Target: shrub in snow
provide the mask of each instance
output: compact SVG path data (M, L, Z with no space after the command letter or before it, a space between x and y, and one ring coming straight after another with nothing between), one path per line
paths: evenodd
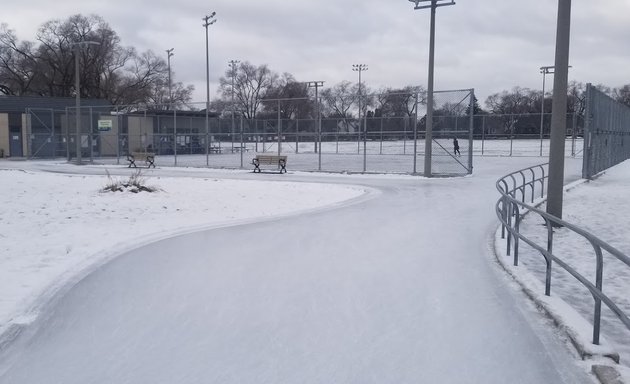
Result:
M146 178L142 176L140 168L138 169L132 174L131 174L127 180L114 179L107 170L108 183L101 190L101 192L123 192L128 191L134 193L138 193L143 191L148 192L155 192L161 190L154 186L150 186L146 185Z

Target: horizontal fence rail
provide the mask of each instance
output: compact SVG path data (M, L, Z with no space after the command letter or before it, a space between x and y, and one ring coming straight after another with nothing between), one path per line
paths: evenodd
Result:
M542 255L546 264L545 275L545 295L550 296L551 292L551 275L553 263L557 264L572 276L581 284L589 290L594 300L593 336L592 343L599 345L601 321L601 307L603 302L630 331L630 319L624 311L603 292L603 277L604 265L603 250L630 268L630 258L609 244L584 229L556 217L536 208L532 205L537 197L543 198L548 174L546 170L548 163L513 172L503 177L496 182L496 187L501 196L495 205L497 215L502 227L502 238L506 240L506 252L508 256L512 255L515 267L519 264L519 242L524 242ZM563 227L586 239L593 248L593 255L596 273L595 282L581 274L566 261L558 255L553 253L554 228ZM547 233L547 244L540 244L522 234L520 230L520 224L526 214L534 214L539 216L544 220Z

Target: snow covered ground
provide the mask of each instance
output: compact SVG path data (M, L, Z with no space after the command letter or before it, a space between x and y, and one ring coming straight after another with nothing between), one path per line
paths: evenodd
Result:
M94 167L92 171L101 176L62 174L76 172L76 166L52 162L15 162L1 161L0 166L0 184L3 192L0 198L0 328L0 335L12 324L29 323L38 313L38 303L53 296L59 288L78 279L122 252L165 237L213 227L233 225L263 218L277 217L313 209L359 197L366 192L365 188L328 184L277 182L224 179L206 172L186 179L160 176L146 171L146 184L158 186L160 191L153 193L107 193L99 192L112 180L125 181L133 171L125 169L108 179L105 167ZM56 172L41 172L42 168Z
M485 382L586 382L553 339L547 324L505 292L509 285L490 270L486 237L496 225L494 181L507 172L541 162L537 157L477 160L475 176L452 180L429 180L407 176L290 175L252 178L248 172L179 168L150 171L148 183L164 189L156 194L104 194L97 191L106 184L105 167L119 180L130 171L118 166L76 166L45 162L0 162L0 185L4 185L0 229L0 289L7 293L0 300L0 331L35 321L41 310L50 310L51 323L44 327L25 358L7 378L46 378L52 372L71 372L66 383L88 378L91 371L113 369L107 378L119 382L137 382L142 375L156 383L182 379L181 372L188 374L186 382L203 382L204 374L218 382L461 382L475 378ZM195 352L173 361L173 340L182 337ZM200 272L212 266L205 276L172 263L173 252L179 252ZM345 200L357 204L339 211L288 217L294 212L313 212L324 206L346 207ZM232 225L234 230L213 231L173 238L173 243L155 241L176 235ZM268 231L243 224L272 219L270 215L287 217L270 225ZM579 161L568 161L568 177L579 175ZM65 291L65 296L54 311L44 306ZM192 294L159 283L190 285ZM200 335L217 335L218 346L199 339ZM154 351L140 357L147 335ZM221 250L208 259L206 250L212 245ZM74 361L71 368L60 364L62 356ZM168 307L179 313L176 319L168 320ZM138 365L154 367L155 372L137 371ZM209 284L201 294L196 278ZM134 289L149 296L135 297ZM83 330L82 315L89 319ZM210 313L212 318L195 323Z
M568 189L564 196L563 219L579 226L605 241L626 255L630 255L630 202L628 198L630 189L630 160L605 171L600 177ZM595 253L591 244L584 238L565 228L555 230L553 252L594 284L596 262ZM592 324L594 308L594 301L589 291L560 267L553 268L551 287L552 296L557 295L567 302ZM603 290L626 314L630 314L630 266L625 265L604 250L604 276ZM630 332L606 306L602 304L602 334L615 350L620 353L622 365L630 366ZM534 273L540 282L545 282L545 265L542 256L524 243L520 248L519 257L521 263ZM546 244L546 229L538 215L529 215L521 226L521 232L539 244ZM592 340L588 333L584 339Z

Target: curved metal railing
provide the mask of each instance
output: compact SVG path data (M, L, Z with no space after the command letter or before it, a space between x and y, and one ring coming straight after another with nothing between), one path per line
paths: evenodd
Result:
M546 265L545 284L545 295L549 296L551 292L551 274L553 262L557 264L589 290L594 299L593 344L599 344L601 319L601 308L602 302L617 316L626 327L630 330L630 318L602 291L604 262L603 257L603 249L630 268L630 258L612 246L585 230L536 208L525 201L532 203L539 194L542 199L545 193L545 183L548 178L546 171L547 163L513 172L503 177L496 182L496 187L501 196L496 205L496 212L502 226L501 235L506 241L506 252L509 257L513 253L514 266L518 266L519 248L519 242L522 241L541 253L545 260ZM592 245L596 265L595 284L553 253L553 227L563 227L583 237ZM544 220L547 230L547 244L541 245L523 235L520 231L520 224L526 214L536 214Z

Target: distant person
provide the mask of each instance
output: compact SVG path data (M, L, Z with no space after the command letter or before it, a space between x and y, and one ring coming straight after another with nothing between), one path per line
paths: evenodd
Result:
M459 151L459 146L457 138L455 138L453 139L454 155L458 155L461 156L460 149Z

